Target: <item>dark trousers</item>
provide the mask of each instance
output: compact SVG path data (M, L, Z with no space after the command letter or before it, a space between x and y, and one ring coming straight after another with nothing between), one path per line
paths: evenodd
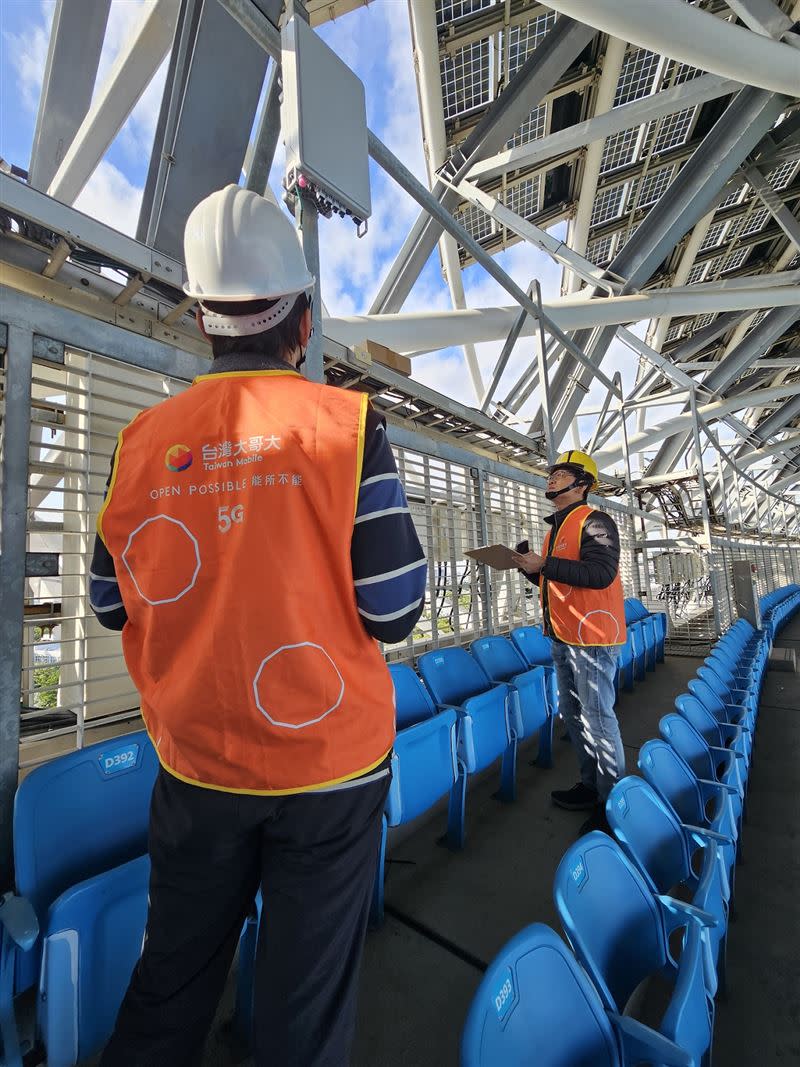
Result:
M390 778L334 792L277 797L237 795L190 786L162 770L155 784L151 806L149 848L152 864L145 944L99 1067L198 1067L245 920L260 885L263 905L255 973L254 1039L256 1067L343 1067L348 1064L355 1023L359 971L377 859L381 818Z

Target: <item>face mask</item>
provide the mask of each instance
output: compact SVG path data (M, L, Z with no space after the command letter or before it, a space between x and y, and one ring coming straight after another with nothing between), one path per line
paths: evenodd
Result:
M300 357L295 366L298 371L306 361L307 345L305 349L301 348L300 351L301 352ZM313 301L310 296L308 299L308 307L312 312L313 316ZM313 324L309 336L309 340L313 335L314 329Z

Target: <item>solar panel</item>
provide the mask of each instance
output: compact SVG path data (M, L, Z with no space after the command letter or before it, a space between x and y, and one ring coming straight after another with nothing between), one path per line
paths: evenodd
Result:
M715 222L710 226L706 236L700 247L700 252L706 251L719 245L723 240L728 224L727 220L719 222Z
M467 44L457 50L451 55L442 55L440 61L445 119L454 118L489 102L491 93L490 67L489 66L491 38L487 37Z
M610 136L606 140L599 173L603 174L628 165L634 161L641 128L637 126Z
M697 108L691 107L666 116L663 121L657 134L653 146L653 152L658 154L677 147L685 143L689 136L694 120Z
M776 191L780 191L790 185L800 167L800 160L791 160L782 164L767 175L767 181Z
M734 221L731 225L729 236L747 237L763 229L770 217L770 213L767 207L753 211L752 213Z
M675 166L671 165L648 174L642 181L637 204L638 209L649 207L660 199L671 183L675 170Z
M651 94L654 90L656 74L660 63L659 57L654 53L642 48L637 48L629 50L624 61L617 87L614 103L615 107Z
M591 225L596 226L620 217L623 212L624 200L628 185L620 184L598 193L595 199L591 220Z
M553 25L556 17L554 12L546 12L536 17L525 24L512 26L508 30L506 36L508 55L508 61L509 79L513 77L529 56L533 52Z
M683 335L684 329L684 324L680 323L670 327L668 331L665 339L667 343L673 342Z
M693 334L704 328L712 323L716 317L716 313L711 313L696 317L690 324L691 330L689 331Z
M496 231L496 221L477 205L469 204L463 210L459 211L456 217L475 240L481 241L493 235Z
M749 187L746 183L742 187L738 187L731 192L719 205L719 209L726 208L742 202L747 194Z
M442 27L449 23L471 15L494 5L498 0L436 0L436 18L437 26Z
M604 237L598 238L590 242L587 247L587 257L594 265L606 265L612 258L615 239L616 235L612 234Z
M545 102L532 111L529 117L521 126L515 135L507 143L507 147L512 148L543 137L546 133L548 112L548 106Z
M522 181L506 190L504 201L507 207L525 219L531 219L540 209L540 195L541 183L539 175Z

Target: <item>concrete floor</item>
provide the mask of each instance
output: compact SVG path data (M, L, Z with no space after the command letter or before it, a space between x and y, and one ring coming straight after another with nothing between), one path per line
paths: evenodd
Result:
M555 767L547 771L528 765L536 746L521 755L518 802L504 806L491 797L498 780L494 772L470 790L467 809L467 846L457 855L435 844L445 825L441 810L399 841L391 842L386 897L391 912L381 930L369 933L364 958L354 1067L456 1067L461 1026L482 974L469 957L488 962L514 933L530 922L542 921L560 929L552 901L553 875L564 849L574 839L585 815L554 809L549 800L550 789L571 786L577 779L576 764L568 742L554 741ZM800 860L800 675L772 672L767 679L759 725L748 821L744 838L746 857L737 875L739 918L732 924L729 937L729 1000L718 1007L715 1053L717 1067L779 1067L800 1062ZM638 746L657 733L657 724L697 669L699 659L671 657L621 699L618 710L630 771L635 772ZM231 980L208 1045L202 1067L226 1067L236 1061L220 1025L231 1013L233 984ZM782 636L800 650L800 618ZM425 933L426 929L462 952L461 956Z

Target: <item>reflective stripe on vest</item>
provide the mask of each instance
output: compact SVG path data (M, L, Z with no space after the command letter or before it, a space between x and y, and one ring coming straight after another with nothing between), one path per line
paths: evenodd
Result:
M606 589L593 589L576 587L546 579L541 583L540 594L543 603L546 582L549 616L553 632L558 639L570 645L589 646L623 645L627 639L624 606L624 595L619 572ZM578 561L584 524L595 509L587 505L581 505L568 514L557 531L556 542L550 555L554 557ZM552 530L545 535L542 556L548 556Z
M140 693L143 718L164 767L180 779L207 787L242 793L281 794L327 787L362 775L381 763L392 746L394 735L393 684L377 643L367 635L357 611L350 552L363 455L367 395L314 384L291 372L261 371L201 376L189 390L141 414L120 434L111 486L97 526L113 558L129 622L123 630L123 648L129 671Z

